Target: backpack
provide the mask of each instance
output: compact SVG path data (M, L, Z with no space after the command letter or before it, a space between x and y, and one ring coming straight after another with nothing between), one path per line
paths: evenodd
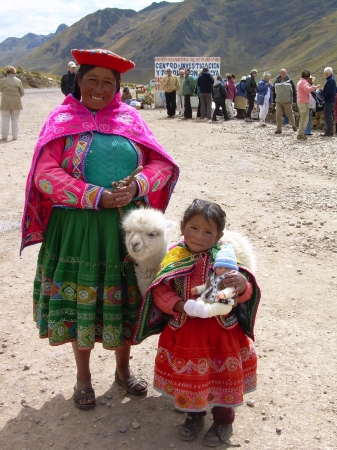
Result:
M323 111L324 107L324 102L325 104L324 98L322 94L322 90L320 89L316 91L316 112L320 112Z
M287 82L283 82L275 83L274 88L275 88L276 98L276 103L282 103L280 104L288 103L292 103L292 87L289 81L285 81Z
M216 101L217 98L219 100L223 98L223 97L221 93L221 83L218 83L213 85L213 97Z

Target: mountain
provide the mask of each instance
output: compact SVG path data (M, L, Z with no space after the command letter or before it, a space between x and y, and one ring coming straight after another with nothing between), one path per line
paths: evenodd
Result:
M23 58L28 57L35 49L40 47L46 42L50 40L68 28L68 26L64 24L60 24L55 33L51 33L47 35L38 35L30 33L21 38L10 37L3 41L0 45L0 66L15 65L13 66L20 65L19 61Z
M325 66L337 66L337 0L285 0L274 2L262 0L185 0L179 3L157 2L138 12L113 8L107 8L88 15L73 25L47 39L27 54L16 56L16 48L12 48L16 63L25 68L46 73L61 74L66 71L67 63L71 58L71 48L106 48L132 60L136 63L136 69L124 75L123 80L129 82L148 83L149 79L154 77L154 56L221 56L221 73L234 72L240 77L256 67L260 72L267 70L275 77L279 71L284 66L296 81L304 68L311 70L318 80L323 81L322 71ZM0 47L2 58L2 46L7 40Z

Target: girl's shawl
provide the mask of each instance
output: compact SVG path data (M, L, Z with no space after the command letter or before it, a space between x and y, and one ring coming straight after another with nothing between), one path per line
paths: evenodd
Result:
M173 175L162 191L149 192L148 197L150 206L165 211L179 175L179 169L173 160L156 140L149 128L136 109L120 101L120 93L117 93L111 103L103 109L98 111L94 115L79 101L75 99L72 95L68 95L62 103L52 111L43 126L34 151L31 167L26 183L24 211L22 221L22 249L27 245L35 244L42 241L44 232L52 210L52 202L43 202L43 207L39 207L42 194L38 190L34 181L34 174L37 162L42 148L49 142L60 137L79 134L85 132L91 133L95 131L105 134L114 134L123 136L164 156L174 166Z
M186 247L184 243L180 243L169 251L158 268L158 271L151 285L144 296L138 318L136 330L133 339L134 343L139 343L147 337L160 333L168 322L171 316L161 311L154 303L152 293L152 288L162 282L169 285L170 280L178 282L188 276L194 270L196 263L194 257ZM248 337L254 340L254 328L257 311L261 295L260 289L256 282L254 275L241 265L239 265L239 270L252 285L253 291L251 298L247 301L243 303L239 303L233 310L241 327ZM211 248L209 252L210 260L210 265L214 264L216 256L221 247L221 241Z

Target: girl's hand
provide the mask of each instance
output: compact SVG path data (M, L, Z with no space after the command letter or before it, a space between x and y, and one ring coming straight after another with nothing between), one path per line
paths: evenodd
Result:
M194 295L198 295L198 291L197 287L193 287L192 289L191 287L191 294Z
M119 188L114 190L104 189L100 199L99 206L103 208L109 208L122 207L128 205L131 201L136 195L138 191L138 186L134 179L131 183L124 187Z
M234 287L235 291L234 290L234 295L241 295L245 290L247 285L247 281L245 277L240 272L233 270L231 270L227 275L224 280L223 282L224 288L229 287Z

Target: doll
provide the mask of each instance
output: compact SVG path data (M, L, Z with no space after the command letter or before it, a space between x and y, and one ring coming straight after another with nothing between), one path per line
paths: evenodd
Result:
M193 287L191 290L192 295L202 295L196 300L187 300L184 306L185 312L190 316L203 318L207 318L219 315L225 315L229 313L235 303L234 298L235 287L229 287L222 289L224 280L228 272L232 270L238 271L238 267L236 263L236 256L231 246L226 245L222 247L217 256L213 267L214 271L205 284L200 286Z

